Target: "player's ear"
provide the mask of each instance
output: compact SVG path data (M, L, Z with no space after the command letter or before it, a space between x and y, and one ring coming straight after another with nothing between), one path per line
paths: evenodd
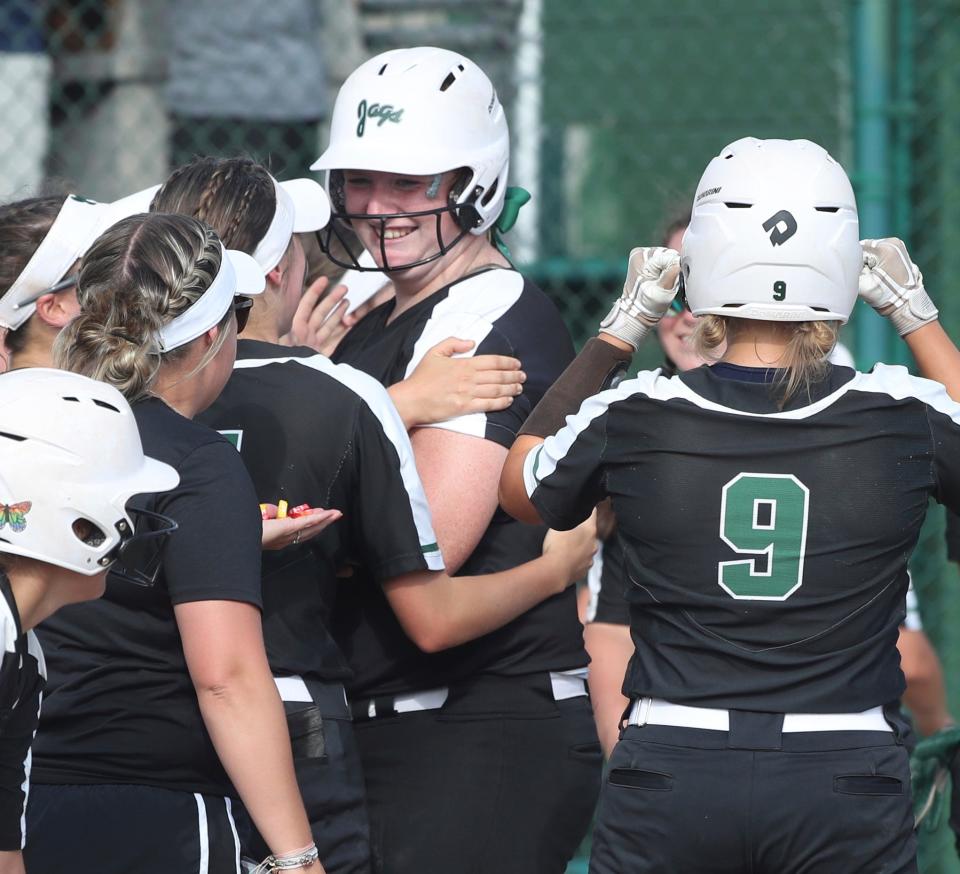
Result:
M220 332L220 326L216 325L207 330L199 338L203 352L205 353L212 348L216 342Z
M68 290L42 295L36 302L36 316L45 324L56 329L61 329L79 315L80 307L74 290Z
M281 259L280 263L267 273L265 277L267 288L278 288L281 284L285 272L284 265L284 259Z

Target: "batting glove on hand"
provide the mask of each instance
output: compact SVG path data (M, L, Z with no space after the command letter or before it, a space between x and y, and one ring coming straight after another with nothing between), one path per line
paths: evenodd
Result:
M652 327L656 325L669 308L678 290L680 260L677 252L671 249L660 247L633 248L629 256L627 273L621 297L617 300L608 314L600 323L601 330L627 343L636 349Z
M863 264L859 278L859 296L868 303L878 312L888 318L902 337L938 318L938 310L925 291L921 272L912 261L903 242L895 237L876 240L862 240Z

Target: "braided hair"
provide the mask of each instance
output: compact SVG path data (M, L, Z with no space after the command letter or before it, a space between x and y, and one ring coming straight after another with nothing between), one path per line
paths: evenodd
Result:
M155 196L151 206L153 212L185 214L200 219L215 229L226 247L252 253L269 228L276 209L276 192L270 175L262 165L246 157L220 158L207 156L197 158L173 172Z
M53 347L57 366L107 382L120 390L131 403L148 395L162 364L179 358L191 344L161 354L157 337L160 330L196 302L209 288L221 267L221 240L209 226L186 216L152 214L129 217L113 226L97 240L81 261L77 292L82 314L62 331ZM198 370L216 354L228 332L221 330L217 341L206 354ZM229 310L220 326L234 315Z

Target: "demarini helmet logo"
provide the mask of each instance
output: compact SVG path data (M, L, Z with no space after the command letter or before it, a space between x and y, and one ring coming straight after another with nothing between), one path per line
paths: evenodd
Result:
M402 120L403 108L396 109L390 104L381 105L377 103L368 105L366 99L362 99L358 105L357 114L358 118L357 137L363 137L367 119L378 119L378 126L382 126L386 122L398 123Z
M791 238L796 232L798 228L797 222L791 213L785 210L780 210L765 221L762 226L764 230L770 234L770 238L771 244L775 247L782 244Z

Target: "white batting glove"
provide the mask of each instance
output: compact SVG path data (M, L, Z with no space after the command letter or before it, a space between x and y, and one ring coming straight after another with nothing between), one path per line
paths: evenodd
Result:
M610 312L600 323L601 330L629 344L636 349L652 327L656 325L669 308L678 290L680 260L677 252L671 249L660 247L633 248L629 256L627 273L622 295L614 304Z
M893 324L901 337L938 318L938 310L924 289L922 274L912 261L903 242L895 237L886 239L860 241L863 251L863 264L859 278L859 296Z

